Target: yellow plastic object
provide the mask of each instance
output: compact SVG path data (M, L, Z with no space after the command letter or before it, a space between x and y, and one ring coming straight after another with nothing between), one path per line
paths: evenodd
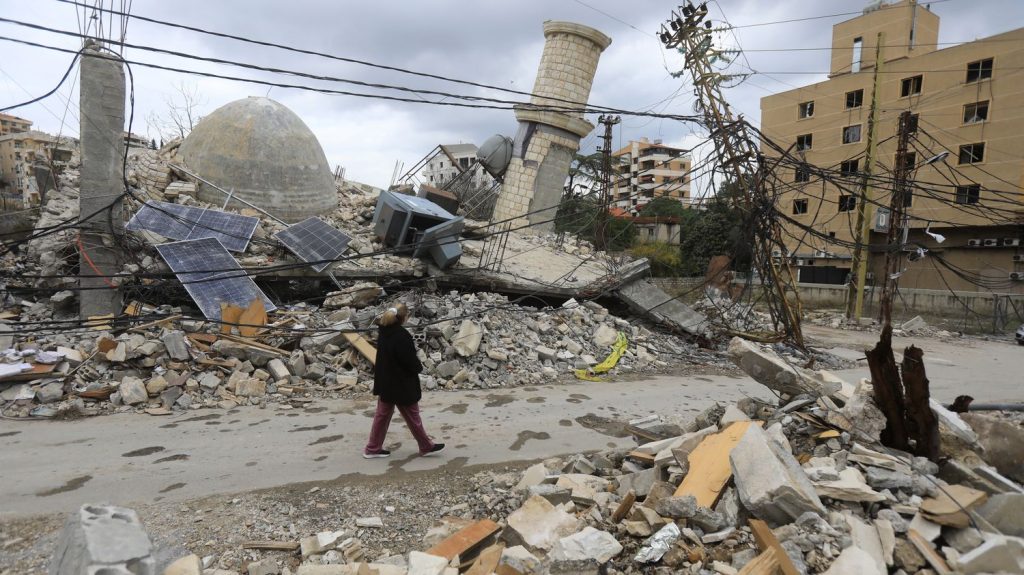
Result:
M618 332L612 351L604 361L592 368L575 370L575 374L576 378L587 381L603 381L603 379L596 376L607 372L614 368L628 347L628 340L623 332Z

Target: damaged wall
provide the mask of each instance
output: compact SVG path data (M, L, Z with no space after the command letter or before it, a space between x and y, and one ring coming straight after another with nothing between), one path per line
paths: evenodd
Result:
M581 112L558 112L517 105L515 112L519 125L515 140L513 154L493 215L495 221L516 218L514 226L533 224L542 232L553 228L554 209L559 203L573 154L579 149L579 139L591 132L594 126L584 119ZM586 105L601 52L610 45L611 39L595 29L569 22L547 21L544 25L545 45L533 91L532 104L545 107L582 108Z

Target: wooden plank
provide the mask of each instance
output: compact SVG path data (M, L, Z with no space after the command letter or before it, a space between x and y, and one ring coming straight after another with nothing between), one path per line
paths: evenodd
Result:
M964 510L969 511L982 504L988 499L985 492L957 484L945 486L939 490L939 494L935 497L925 498L920 507L920 511L923 517L938 524L961 528L967 527L971 522Z
M505 548L503 544L498 544L489 547L480 552L476 560L464 575L491 575L496 569Z
M750 519L749 522L753 535L758 546L761 551L774 550L779 567L784 575L799 575L799 572L791 560L770 528L764 521L757 519Z
M29 381L47 376L53 372L56 366L53 364L42 364L34 363L30 370L0 378L0 382L5 383L11 383L25 381Z
M773 575L779 571L778 553L773 548L769 548L749 562L739 571L739 575Z
M242 548L245 549L265 550L278 551L295 551L299 550L300 546L299 542L295 541L258 541L247 541L242 543Z
M908 539L922 555L926 560L939 575L946 575L952 573L952 571L942 556L940 556L930 542L914 529L909 529L907 533Z
M161 326L178 320L183 318L184 315L178 314L176 315L172 315L165 318L141 324L128 329L129 332L139 332L147 330L153 327Z
M500 526L489 519L483 519L458 531L425 552L429 554L446 558L450 561L454 557L459 556L476 547L491 537L500 530Z
M252 347L285 356L290 355L290 353L284 350L252 340L229 334L221 334L217 337Z
M689 472L675 492L675 496L692 495L700 506L713 508L732 475L729 456L733 447L737 444L751 424L762 426L763 422L740 421L732 424L723 431L706 437L690 454L688 458L690 466Z
M654 465L655 461L655 455L647 453L637 451L633 451L626 455L629 458L644 464L650 465Z
M255 298L250 304L247 309L243 311L238 320L239 325L238 328L240 336L248 338L254 337L261 328L266 325L268 318L262 298Z
M343 337L368 360L375 366L377 350L364 338L360 334L351 332L343 332Z
M613 513L611 517L611 523L614 525L619 523L629 512L632 508L636 500L636 492L631 488L623 498L619 505Z

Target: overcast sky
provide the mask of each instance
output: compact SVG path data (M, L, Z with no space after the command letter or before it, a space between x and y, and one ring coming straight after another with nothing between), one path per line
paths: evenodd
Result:
M263 0L133 0L133 14L331 54L517 90L531 92L543 45L542 23L546 20L567 20L595 27L614 39L601 58L590 99L591 105L679 114L693 114L692 86L669 75L681 66L681 56L664 50L654 34L676 3L656 1L567 0L467 1L444 0L387 2L304 0L275 1ZM269 96L294 110L319 138L331 166L342 165L351 179L383 187L389 184L397 160L409 168L439 143L481 142L492 134L514 135L516 126L512 111L471 109L326 94L186 75L133 66L136 98L133 132L160 138L145 122L151 112L164 113L166 99L178 97L174 87L181 84L200 95L199 113L205 114L228 102L251 95ZM853 15L761 26L746 25L859 11L870 3L865 0L723 0L709 2L710 16L717 24L727 17L747 58L732 69L742 72L747 64L759 73L725 94L736 110L758 124L759 97L826 79L832 25ZM272 49L129 19L126 42L320 75L456 93L520 100L520 96ZM52 90L70 63L72 55L0 41L0 108ZM941 19L939 42L960 42L1004 32L1024 23L1024 0L940 0L930 3ZM192 70L373 94L389 94L420 99L408 94L278 75L127 49L124 58ZM47 132L78 135L77 86L69 80L58 93L42 102L12 111ZM50 0L0 0L0 16L77 33L80 15L73 6ZM693 126L671 120L625 117L615 135L615 147L643 136L686 147L700 140ZM0 22L0 35L77 50L80 40ZM595 132L583 140L585 150L593 150L598 140ZM815 47L823 50L760 51Z

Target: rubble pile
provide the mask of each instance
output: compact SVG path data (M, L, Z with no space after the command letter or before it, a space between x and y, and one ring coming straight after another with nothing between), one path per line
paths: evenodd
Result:
M703 294L691 307L705 315L710 323L733 331L748 332L771 332L773 329L770 317L765 313L755 310L753 303L741 301L735 301L726 294L715 288L703 289Z
M855 386L828 373L797 369L768 349L733 340L729 356L754 379L782 395L776 404L748 398L730 406L716 405L680 426L658 416L632 421L627 428L637 440L636 447L548 459L519 473L484 472L472 477L472 489L454 502L440 485L436 508L409 511L440 518L418 537L407 532L397 517L360 516L346 510L330 529L311 531L300 515L277 527L267 518L246 525L220 553L185 556L164 573L339 575L366 573L420 574L677 573L732 575L743 573L856 574L1017 573L1024 569L1024 491L1018 456L1002 473L984 462L982 446L1004 431L989 431L979 420L977 434L953 413L939 412L943 441L959 441L959 450L941 464L881 446L878 437L885 420L871 398L870 384L864 381ZM316 486L306 493L310 501L331 501ZM386 502L403 496L401 492L381 497L384 513L396 512Z
M805 313L804 320L810 324L851 331L878 332L881 327L875 319L865 317L858 321L848 320L843 313L830 311L812 311ZM893 336L917 336L947 339L959 338L963 336L963 332L944 330L931 325L920 316L916 316L898 325L894 325Z

